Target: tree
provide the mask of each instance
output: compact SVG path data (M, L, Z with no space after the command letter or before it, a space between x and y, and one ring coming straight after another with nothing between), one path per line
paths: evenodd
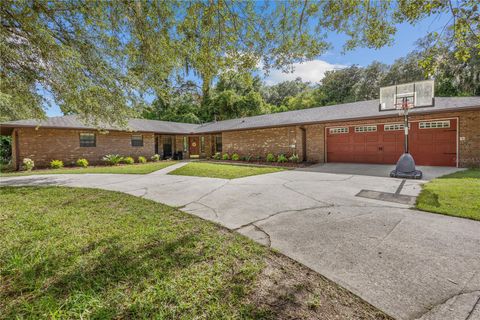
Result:
M29 1L3 0L1 7L0 52L2 59L0 74L0 113L4 119L43 116L49 94L65 113L76 113L95 122L123 123L144 102L147 95L162 96L165 82L175 77L193 72L201 78L202 104L209 105L211 87L218 76L231 69L244 74L260 64L267 70L272 67L289 70L293 63L313 59L330 47L325 37L330 30L349 36L345 46L345 51L359 46L378 48L392 43L397 23L405 22L414 24L430 16L448 15L452 18L445 26L443 34L431 34L432 38L443 39L451 44L453 57L465 63L480 46L478 6L474 0L446 1L368 1L348 0L260 2L252 0L142 1L45 0ZM438 60L426 55L423 65L432 74ZM441 45L442 41L431 42L433 50Z
M262 87L262 95L266 103L276 106L279 106L285 103L288 98L292 98L305 91L309 89L310 83L306 82L303 82L301 78L297 78L294 80L288 81L284 81L274 85L270 86L266 86Z
M253 76L249 73L237 73L232 71L228 71L220 76L218 82L214 88L211 98L207 107L208 113L204 115L204 120L209 121L216 119L221 120L249 116L265 113L268 109L260 93L261 82L258 76Z

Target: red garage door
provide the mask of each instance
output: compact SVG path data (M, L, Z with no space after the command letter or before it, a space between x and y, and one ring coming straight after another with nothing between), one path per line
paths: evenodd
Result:
M403 152L403 126L401 123L375 124L327 128L327 162L344 162L390 164L395 164L398 159ZM411 122L409 139L410 151L418 165L452 166L456 166L456 137L457 123L456 119Z

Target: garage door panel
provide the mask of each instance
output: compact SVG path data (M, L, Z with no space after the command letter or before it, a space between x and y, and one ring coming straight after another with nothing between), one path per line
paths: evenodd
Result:
M366 138L366 142L378 142L379 138L378 140L378 134L373 135L371 134L367 134L365 140Z
M327 157L329 162L341 162L376 163L395 164L398 159L403 152L403 145L404 141L403 130L384 131L384 126L378 125L379 131L373 132L357 132L351 127L348 133L337 135L327 135ZM409 138L409 144L410 152L413 156L417 165L455 166L457 157L456 153L457 125L457 120L450 119L450 127L446 128L427 127L420 129L418 122L412 122Z

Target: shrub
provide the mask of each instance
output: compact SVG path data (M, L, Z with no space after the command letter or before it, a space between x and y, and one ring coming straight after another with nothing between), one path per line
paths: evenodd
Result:
M76 165L79 167L83 167L84 168L88 167L89 163L87 159L81 158L83 159L79 159L76 161Z
M138 163L146 163L147 161L147 159L145 157L141 156L139 156L138 159Z
M216 152L213 157L213 159L218 160L219 160L223 157L222 156L220 152Z
M108 165L117 165L121 162L123 158L120 155L116 154L109 154L105 156L104 156L102 160Z
M135 160L134 162L134 158L133 158L129 156L130 157L123 157L122 162L126 164L134 164Z
M252 158L252 157L253 156L249 155L245 157L245 161L250 162Z
M24 158L23 161L23 166L26 171L31 171L34 167L34 161L32 159L28 158Z
M299 158L297 154L293 154L290 158L289 156L289 161L292 162L299 162Z
M152 156L151 159L153 162L158 162L160 159L160 155L156 154Z
M288 161L287 157L285 155L281 154L279 156L278 154L277 161L279 163L283 163Z
M240 160L240 156L236 153L234 153L231 158L233 161L237 161Z
M63 167L64 166L63 161L59 160L52 160L50 163L50 167L53 169L58 169Z
M266 158L266 161L269 162L275 162L276 158L275 157L272 153L269 153Z
M223 153L222 159L225 160L229 160L230 158L228 154L226 152L224 155Z

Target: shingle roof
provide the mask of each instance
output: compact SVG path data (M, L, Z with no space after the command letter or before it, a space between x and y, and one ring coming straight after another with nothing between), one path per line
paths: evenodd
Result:
M191 133L199 125L193 124L143 119L130 119L126 129L108 125L101 125L100 128L107 130L126 130L147 132L170 133ZM37 120L33 119L25 120L12 121L0 124L3 126L16 127L14 126L23 127L39 127L83 129L97 129L98 127L84 123L80 118L75 115L69 115L67 116L51 117L44 120Z
M194 132L198 133L215 132L277 126L321 122L325 122L381 117L397 115L398 111L379 111L379 100L365 101L335 105L271 114L228 120L210 123L199 126ZM475 107L480 107L480 97L437 97L435 100L435 106L413 109L411 113L431 113Z
M364 101L321 107L242 118L207 123L202 125L163 121L140 119L129 119L128 124L128 129L133 131L182 134L217 132L300 124L349 120L393 116L397 115L397 111L379 111L379 100ZM77 116L70 115L61 117L53 117L42 121L36 120L21 120L8 122L0 124L3 127L30 127L34 126L60 128L96 129L96 127L84 124ZM413 109L410 113L434 113L480 107L480 97L436 97L435 106ZM122 130L121 128L109 126L101 126L107 130Z

